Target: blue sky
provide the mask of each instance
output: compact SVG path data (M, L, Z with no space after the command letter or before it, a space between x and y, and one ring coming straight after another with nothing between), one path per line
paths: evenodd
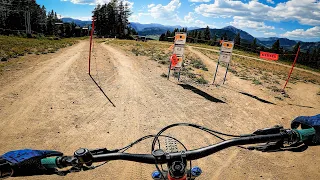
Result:
M320 0L290 0L286 1L282 0L194 0L125 0L131 7L133 13L129 20L132 22L147 23L158 23L166 25L178 25L192 27L190 26L204 27L208 25L211 28L220 28L231 25L246 31L256 37L285 37L291 39L307 41L320 41ZM85 20L90 19L93 10L96 4L108 3L111 0L37 0L37 3L45 6L49 10L53 9L63 17L70 17Z

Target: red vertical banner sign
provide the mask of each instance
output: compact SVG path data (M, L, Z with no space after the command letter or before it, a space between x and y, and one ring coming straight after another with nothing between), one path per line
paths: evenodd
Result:
M94 25L95 17L93 17L92 20L92 26L91 31L90 42L89 57L89 63L88 61L89 65L89 68L88 66L89 70L88 72L90 76L91 74L90 75L91 66L90 68L91 64L91 56L92 46L92 42L94 30Z
M292 67L289 73L288 78L286 81L285 86L284 84L283 91L284 91L290 78L293 71L295 65L298 58L298 57L300 50L300 46L299 46L296 54L294 62L293 61Z

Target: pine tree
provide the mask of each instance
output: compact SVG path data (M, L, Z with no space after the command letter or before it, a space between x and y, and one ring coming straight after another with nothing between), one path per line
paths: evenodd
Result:
M213 36L213 42L216 42L217 40L217 35L215 33Z
M228 36L226 32L225 31L221 38L223 40L228 40Z
M209 26L208 25L204 31L204 39L206 40L210 40L211 38L211 34Z
M278 53L280 52L280 43L279 38L272 46L271 50L273 51L271 52Z
M257 45L257 41L255 37L251 45L251 47L252 49L256 50Z
M159 41L165 41L165 34L163 32L163 34L161 34L160 38L159 36Z
M199 30L197 39L203 39L203 33L204 32L200 31Z
M298 49L300 45L300 40L293 48L293 52L296 53L297 53Z
M240 33L236 33L238 34L236 35L234 41L235 45L240 45L241 37L240 38Z
M198 31L196 29L194 32L194 36L192 37L197 38L198 38Z

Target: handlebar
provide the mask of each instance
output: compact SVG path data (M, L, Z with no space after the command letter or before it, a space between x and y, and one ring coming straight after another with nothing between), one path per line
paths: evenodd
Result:
M74 166L78 164L90 164L98 162L104 162L114 160L122 160L131 161L149 164L163 164L168 163L168 161L180 160L183 155L188 161L193 160L199 159L210 155L219 151L233 146L263 143L271 142L282 141L286 144L291 144L308 140L313 138L315 131L314 127L309 129L293 130L285 130L281 132L276 134L260 135L256 135L245 137L241 137L228 140L212 145L194 150L171 153L144 154L135 154L114 152L110 152L90 155L89 159L85 162L74 156L68 156L49 158L42 159L41 162L45 167L50 168L61 168L69 166Z

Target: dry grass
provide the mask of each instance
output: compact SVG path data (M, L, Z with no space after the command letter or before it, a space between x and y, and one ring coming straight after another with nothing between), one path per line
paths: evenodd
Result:
M279 66L275 64L265 63L262 61L257 61L243 57L233 56L232 59L230 71L237 76L243 79L250 80L254 80L254 78L258 78L268 84L280 84L279 80L286 80L288 73L291 69L289 67ZM311 73L300 71L294 71L292 75L290 80L292 83L301 82L310 82L316 84L320 84L320 77L315 75ZM212 51L206 50L198 50L213 60L217 62L218 58L218 53Z
M78 39L74 38L59 39L49 38L38 38L40 39L25 38L10 36L0 36L0 57L1 61L6 61L11 58L15 58L19 56L23 56L26 54L42 54L53 53L57 51L58 49L70 46L76 43Z

